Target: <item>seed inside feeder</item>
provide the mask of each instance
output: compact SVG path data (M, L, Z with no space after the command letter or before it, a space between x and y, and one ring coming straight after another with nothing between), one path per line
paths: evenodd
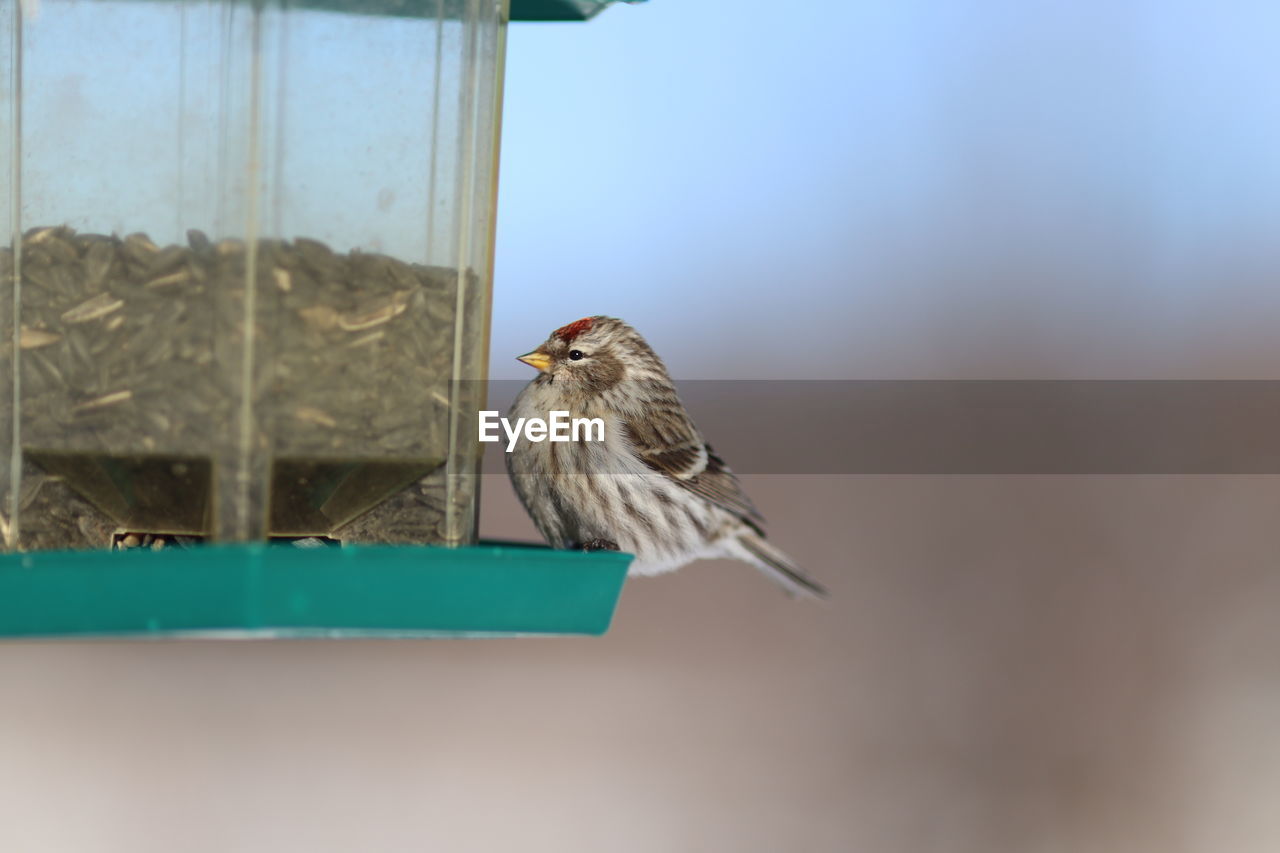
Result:
M257 242L253 271L244 243L189 232L187 246L157 246L145 233L118 237L77 233L63 226L28 230L21 253L20 440L38 487L23 500L20 547L111 547L122 531L140 536L210 535L220 489L234 488L232 461L267 466L269 487L248 513L264 519L267 535L369 542L437 542L445 540L444 478L458 280L457 271L356 251L341 254L312 239ZM13 271L12 251L0 249L0 275ZM469 275L467 305L479 297Z

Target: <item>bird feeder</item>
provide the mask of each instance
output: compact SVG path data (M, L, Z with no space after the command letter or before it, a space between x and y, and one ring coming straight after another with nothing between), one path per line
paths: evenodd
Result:
M0 210L0 335L0 535L0 635L189 632L433 634L604 630L625 570L627 558L478 545L478 411L484 406L504 50L508 19L563 20L591 17L603 0L438 0L138 0L0 0L0 170L9 188Z

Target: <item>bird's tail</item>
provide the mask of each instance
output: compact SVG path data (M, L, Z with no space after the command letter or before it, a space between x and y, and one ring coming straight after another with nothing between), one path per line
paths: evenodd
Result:
M747 532L737 536L736 544L740 546L743 559L759 568L765 575L778 584L792 597L809 597L824 599L828 596L827 590L821 585L807 576L789 557L754 532Z

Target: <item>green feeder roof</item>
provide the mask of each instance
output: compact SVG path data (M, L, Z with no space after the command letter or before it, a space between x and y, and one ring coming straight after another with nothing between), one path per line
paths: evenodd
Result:
M592 18L615 0L510 0L510 20L515 21L583 21ZM624 0L624 2L643 2L643 0Z

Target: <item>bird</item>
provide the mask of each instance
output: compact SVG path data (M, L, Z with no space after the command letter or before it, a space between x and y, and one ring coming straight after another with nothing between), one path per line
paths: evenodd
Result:
M554 549L621 550L635 555L628 574L654 575L672 571L701 558L732 558L752 565L794 597L826 598L826 589L765 538L763 517L747 496L737 477L704 439L687 412L662 360L636 330L618 318L592 315L556 329L539 347L517 359L539 372L520 392L509 411L509 420L540 418L548 421L552 412L567 412L571 418L600 418L604 426L603 440L534 441L522 435L504 456L514 489L540 533Z

